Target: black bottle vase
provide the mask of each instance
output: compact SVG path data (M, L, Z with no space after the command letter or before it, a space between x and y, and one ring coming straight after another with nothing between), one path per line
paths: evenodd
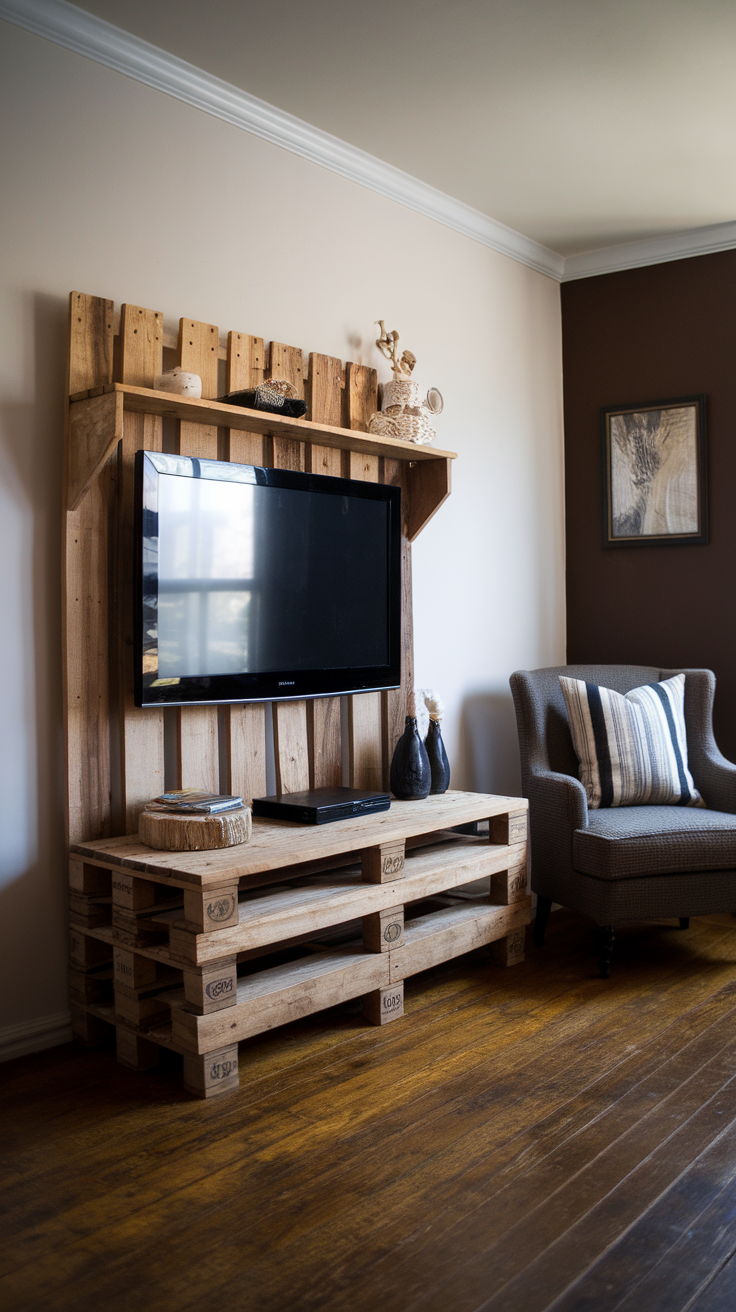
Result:
M430 719L429 729L426 741L426 750L430 765L431 775L430 794L441 794L447 791L450 781L450 767L441 733L439 720Z
M392 759L390 773L390 788L395 797L400 800L414 800L426 798L429 794L432 780L432 774L428 754L417 728L417 719L407 714L404 732L398 741Z

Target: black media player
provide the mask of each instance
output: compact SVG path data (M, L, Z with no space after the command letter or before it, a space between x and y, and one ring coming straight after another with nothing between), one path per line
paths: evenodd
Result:
M310 790L298 793L280 794L253 799L252 806L253 815L307 824L322 824L388 810L390 806L390 794L362 790L346 787L333 787Z

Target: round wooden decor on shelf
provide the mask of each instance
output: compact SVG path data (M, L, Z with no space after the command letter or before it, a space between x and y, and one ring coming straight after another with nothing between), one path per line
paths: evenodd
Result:
M244 806L238 809L214 815L178 814L143 810L140 815L138 837L142 843L159 850L182 851L201 851L227 848L247 842L251 838L252 825L250 808Z

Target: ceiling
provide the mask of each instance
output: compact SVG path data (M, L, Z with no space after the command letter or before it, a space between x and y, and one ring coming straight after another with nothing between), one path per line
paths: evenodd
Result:
M237 0L86 0L81 8L382 159L565 256L736 219L736 3L731 0L453 0L442 5L419 0L375 0L362 5L335 0L282 0L274 5Z

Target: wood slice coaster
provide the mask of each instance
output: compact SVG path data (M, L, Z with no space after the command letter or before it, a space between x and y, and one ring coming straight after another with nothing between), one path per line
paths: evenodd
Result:
M138 837L142 843L159 850L182 851L200 851L226 848L248 842L251 836L252 826L250 807L244 807L215 815L182 815L144 810L140 815Z

